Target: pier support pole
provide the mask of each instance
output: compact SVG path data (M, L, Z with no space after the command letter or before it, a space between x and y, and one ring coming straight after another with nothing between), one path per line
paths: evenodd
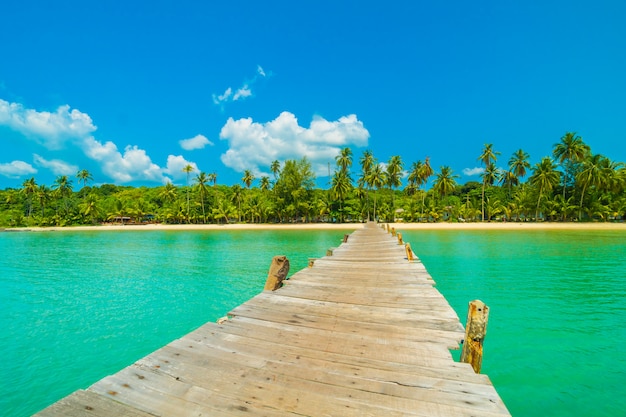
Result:
M403 244L402 234L401 233L397 233L398 244L400 245L404 245Z
M274 256L268 274L264 290L269 290L274 291L282 286L282 281L287 277L289 270L290 265L288 260L286 256L282 255L283 256Z
M460 361L470 364L476 373L480 373L482 364L483 350L483 342L486 334L489 312L489 307L479 300L474 300L469 303L465 337L462 351Z
M406 243L405 245L405 249L408 261L413 261L415 258L414 254L411 247L410 243Z

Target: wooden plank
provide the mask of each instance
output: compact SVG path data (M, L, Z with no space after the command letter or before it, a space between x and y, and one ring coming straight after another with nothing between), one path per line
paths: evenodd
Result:
M313 266L293 274L278 290L263 292L229 313L230 319L220 324L209 323L160 349L119 372L96 383L86 391L77 392L40 413L42 417L84 415L91 416L118 415L126 417L166 416L234 416L241 415L274 417L295 415L388 416L505 416L509 414L487 376L474 373L470 365L452 361L449 349L458 347L465 333L454 310L433 286L434 282L419 260L408 262L403 245L380 228L370 225L356 231L328 256L315 260Z

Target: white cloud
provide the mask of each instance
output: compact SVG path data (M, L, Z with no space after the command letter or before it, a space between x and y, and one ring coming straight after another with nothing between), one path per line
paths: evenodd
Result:
M190 164L193 168L193 172L198 174L199 170L197 166L194 162L188 161L182 156L169 155L167 159L167 166L164 170L164 173L171 176L172 178L177 179L186 178L187 173L183 172L183 168Z
M136 146L127 146L122 154L114 143L109 141L103 144L91 136L84 139L81 146L86 155L90 158L100 163L103 173L109 176L118 182L124 183L132 181L154 181L164 183L166 180L160 167L152 162L150 158L144 150L140 149Z
M146 151L136 146L126 146L121 153L116 144L110 141L102 143L91 134L97 129L89 115L67 105L60 106L55 112L40 111L25 108L22 104L8 102L0 99L0 126L6 126L34 140L49 149L57 149L70 146L77 147L89 158L99 163L102 172L118 183L127 183L133 181L144 181L164 183L168 180L169 167L164 169L153 162ZM35 153L34 160L36 165L49 169L57 175L70 175L79 170L76 166L61 160L48 160ZM38 171L26 162L14 161L6 164L0 164L0 175L11 176L16 178L22 175L34 174ZM198 135L186 144L198 146L207 139Z
M0 175L10 178L15 179L22 177L20 176L36 174L38 171L30 164L23 161L15 160L9 163L0 163Z
M78 166L73 165L64 161L56 159L51 160L47 160L39 155L34 153L33 158L35 165L49 169L53 174L58 175L71 175L75 174L78 170Z
M220 139L228 142L229 150L220 157L224 164L239 172L249 169L256 175L266 171L273 160L299 159L306 156L318 175L327 175L327 163L333 161L340 149L351 145L360 146L366 146L369 138L369 133L355 115L345 116L336 121L328 121L320 117L315 117L308 128L300 126L296 117L291 112L283 112L275 119L266 123L253 122L252 118L245 118L237 120L229 118L220 133Z
M464 175L469 176L473 176L482 174L484 172L484 168L480 167L476 167L472 168L464 168L462 171Z
M199 134L192 138L188 139L180 140L179 143L182 149L187 150L203 149L207 145L213 146L214 144L204 136Z
M232 102L240 100L249 97L253 95L252 87L257 81L259 77L266 78L269 76L260 65L257 65L256 75L252 77L252 79L244 81L242 86L233 93L233 87L228 87L222 95L213 94L212 97L214 104L222 106L228 102Z
M56 112L39 111L24 108L20 103L10 103L0 98L0 125L4 125L25 135L49 149L61 149L67 140L81 138L97 129L89 116L76 109L70 110L70 105L64 105L57 108Z

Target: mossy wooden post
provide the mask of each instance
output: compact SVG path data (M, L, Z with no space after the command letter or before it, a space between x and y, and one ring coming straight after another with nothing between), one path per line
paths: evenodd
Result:
M482 363L483 351L483 342L486 334L489 312L489 307L479 300L474 300L469 303L465 337L460 362L470 363L476 373L480 373Z
M405 245L405 249L407 257L407 258L409 261L413 261L415 258L414 254L411 247L410 243L406 243Z
M329 248L328 250L327 248L326 256L333 256L334 248Z
M282 286L282 281L286 278L289 271L289 261L286 256L282 255L283 256L275 256L272 260L265 285L264 290L274 291Z
M403 245L402 235L401 233L397 233L398 244L401 245Z
M391 227L391 235L395 237L396 236L396 232L395 227Z

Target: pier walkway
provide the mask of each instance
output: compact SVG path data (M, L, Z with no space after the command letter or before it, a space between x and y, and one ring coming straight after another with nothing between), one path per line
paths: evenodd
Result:
M446 300L433 286L433 280L419 260L408 262L404 246L382 228L369 224L352 233L346 241L326 256L315 260L312 267L296 272L276 291L264 291L228 314L229 319L220 324L209 323L84 390L77 391L40 412L37 417L78 416L113 416L138 417L161 416L503 416L510 415L487 376L475 373L469 364L454 362L448 349L458 349L465 332L457 316Z

